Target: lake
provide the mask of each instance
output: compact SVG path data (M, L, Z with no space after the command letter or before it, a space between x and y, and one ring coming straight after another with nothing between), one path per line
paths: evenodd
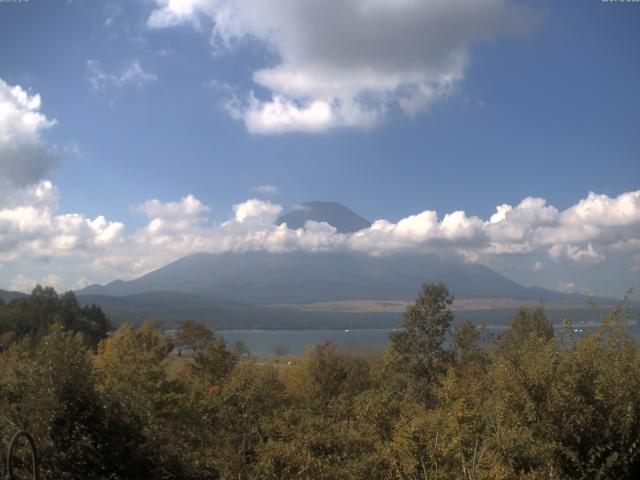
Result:
M354 350L367 348L382 349L388 345L390 329L354 329L350 330L223 330L218 332L226 341L230 348L234 342L241 340L248 346L252 355L273 355L273 347L286 347L288 354L297 355L304 353L305 347L312 347L328 340L334 340L338 346L350 350ZM501 334L507 327L503 326L488 326L485 331L485 339L489 340ZM595 324L575 324L574 328L580 331L574 333L578 336L591 329L595 328ZM640 342L640 325L634 324L628 327L636 339Z

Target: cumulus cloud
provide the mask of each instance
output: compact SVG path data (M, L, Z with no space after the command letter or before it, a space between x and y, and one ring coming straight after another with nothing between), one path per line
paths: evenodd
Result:
M107 221L102 215L92 219L79 214L55 214L58 207L58 194L51 182L45 180L29 188L18 192L11 203L0 207L0 262L9 262L45 259L56 257L83 255L87 256L121 241L125 226L119 222Z
M430 247L435 249L446 248L456 249L475 244L484 244L486 240L482 220L476 217L468 217L463 211L458 211L447 214L440 220L436 211L427 210L418 214L408 216L395 223L385 220L377 220L368 228L352 234L347 241L347 246L352 249L365 251L375 254L415 249L422 249Z
M57 214L59 195L54 185L46 179L57 158L52 149L41 137L41 132L55 125L55 120L49 120L40 110L41 104L40 95L31 94L19 85L11 86L0 79L0 262L35 261L56 257L87 255L109 247L120 239L124 230L124 225L118 222L110 222L101 216L91 219L79 214ZM27 286L27 277L16 277L15 285ZM48 282L53 284L53 277L47 277Z
M55 125L56 121L48 118L40 112L41 104L41 97L37 94L31 94L19 85L12 86L0 79L0 192L12 188L19 188L34 184L46 176L57 161L57 157L53 151L41 137L42 132Z
M595 249L591 243L588 243L585 249L581 249L576 246L570 244L566 245L557 244L552 246L549 250L549 255L555 262L565 259L574 263L589 263L594 264L601 263L605 258L603 254Z
M252 199L234 206L232 218L217 225L206 221L207 208L191 196L177 203L147 202L140 210L149 215L149 224L134 234L135 243L159 245L158 238L164 238L167 231L180 234L167 237L165 244L174 256L200 251L214 252L256 250L278 251L305 250L315 251L332 250L360 251L376 255L406 251L426 251L454 253L469 261L483 261L497 255L523 255L547 252L554 261L589 264L603 263L606 259L605 252L615 250L617 245L625 243L629 252L636 253L640 250L639 233L640 221L633 212L640 211L640 204L631 202L638 196L635 192L628 192L605 202L619 220L604 230L598 227L602 221L599 215L584 217L582 222L575 222L576 205L582 208L590 198L604 199L593 194L562 212L538 198L527 198L515 206L499 205L495 214L486 220L458 211L439 216L437 212L428 210L406 217L394 223L383 219L374 221L370 227L348 235L337 233L333 227L325 223L309 222L303 228L295 230L273 224L274 220L283 210L280 206L267 201ZM549 243L557 238L576 239L576 229L581 232L583 242ZM631 211L622 216L616 211L622 204ZM543 262L535 262L533 269L538 272L544 268ZM162 229L156 227L158 219L162 220ZM548 229L553 229L554 235L548 238Z
M136 210L142 213L152 220L162 219L190 221L197 220L210 211L210 208L203 204L196 198L192 195L188 195L176 202L168 202L164 203L156 199L149 200L136 208Z
M242 119L250 132L262 134L293 132L319 132L342 126L368 128L379 123L391 109L414 115L427 109L436 101L449 95L462 80L469 61L469 52L473 45L502 35L529 31L539 18L538 14L512 0L404 0L395 2L376 0L210 0L155 0L156 6L146 22L150 28L166 28L187 25L201 31L208 30L215 49L228 49L245 40L260 42L276 59L275 63L252 73L254 83L270 92L266 98L259 98L251 91L244 100L235 99L227 105L234 117Z
M544 269L544 263L539 261L536 261L531 269L535 272L543 271Z
M103 90L110 87L119 88L130 86L141 87L145 84L157 80L157 76L143 69L139 61L131 61L124 69L117 73L109 73L104 71L97 60L87 60L87 68L89 81L92 87L96 91Z
M275 220L280 214L282 211L282 207L273 203L256 199L251 199L239 204L234 205L233 209L235 214L235 221L239 223L250 223L258 225L272 225Z

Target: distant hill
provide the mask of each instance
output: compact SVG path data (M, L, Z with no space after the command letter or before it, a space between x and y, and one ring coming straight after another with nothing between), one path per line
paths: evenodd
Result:
M78 294L78 299L83 304L97 304L117 323L130 322L138 323L147 320L160 320L168 327L179 325L185 319L197 320L217 329L331 329L354 328L387 328L401 326L402 320L400 313L377 313L307 312L291 309L254 306L191 295L172 292L155 291L125 296L93 295Z
M585 297L573 294L569 295L540 288L525 287L504 277L485 266L444 260L429 254L400 254L377 257L355 252L326 252L320 253L298 252L283 253L243 252L244 253L196 254L186 257L131 281L115 281L104 286L93 285L76 292L80 295L124 296L149 292L175 292L253 305L302 304L360 299L379 300L407 300L415 297L423 282L443 280L457 298L492 298L578 302L584 302Z
M19 298L24 298L22 297L28 296L24 293L15 291L11 291L0 289L0 299L6 303L8 303L12 300Z
M186 319L196 320L218 330L257 329L320 329L395 328L403 326L402 311L372 311L362 312L330 311L326 310L312 311L315 306L296 308L254 306L185 294L158 291L118 297L102 295L79 295L78 299L83 304L97 304L113 319L115 326L125 322L138 323L147 320L160 320L168 328L176 327ZM497 308L470 310L457 307L454 301L454 311L456 323L471 320L479 324L504 325L512 318L517 309L512 306L500 306L498 301ZM556 304L547 312L556 323L569 314L575 322L590 322L598 320L597 314L589 309L579 308L569 303L564 309L561 304ZM639 308L632 308L632 316L637 317Z
M371 223L345 206L335 202L311 201L296 206L287 213L279 217L276 221L276 226L285 222L290 229L304 228L306 222L310 220L318 222L325 222L336 228L337 232L342 233L352 233L369 227Z

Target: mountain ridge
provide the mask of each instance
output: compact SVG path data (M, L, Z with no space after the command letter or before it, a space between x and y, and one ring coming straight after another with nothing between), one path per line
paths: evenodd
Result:
M480 264L469 264L443 260L431 254L396 254L377 257L357 252L304 252L272 253L260 251L238 253L227 252L218 254L204 253L192 254L130 281L117 280L104 286L94 285L77 291L81 295L95 294L122 296L151 291L170 291L256 305L291 303L296 304L359 299L404 300L413 298L423 282L430 281L444 281L457 298L496 298L579 301L587 298L581 295L556 292L538 287L525 287Z
M371 222L340 203L324 201L311 201L294 206L290 211L276 219L275 224L280 225L285 222L290 229L295 229L304 228L307 221L325 222L334 227L338 233L353 233L371 226Z

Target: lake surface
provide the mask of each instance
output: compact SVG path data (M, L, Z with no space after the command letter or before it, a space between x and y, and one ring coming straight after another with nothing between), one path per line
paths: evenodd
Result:
M243 341L249 348L252 355L272 355L274 347L284 347L290 355L298 355L303 354L306 348L310 348L330 340L335 341L337 345L348 350L355 351L361 349L384 349L389 343L389 333L392 329L354 329L352 330L223 330L218 332L226 341L230 348L238 340ZM485 341L489 341L502 333L507 328L503 326L488 326L485 331ZM592 324L574 324L578 336L591 329L596 327ZM640 325L634 324L628 327L636 339L640 342Z

